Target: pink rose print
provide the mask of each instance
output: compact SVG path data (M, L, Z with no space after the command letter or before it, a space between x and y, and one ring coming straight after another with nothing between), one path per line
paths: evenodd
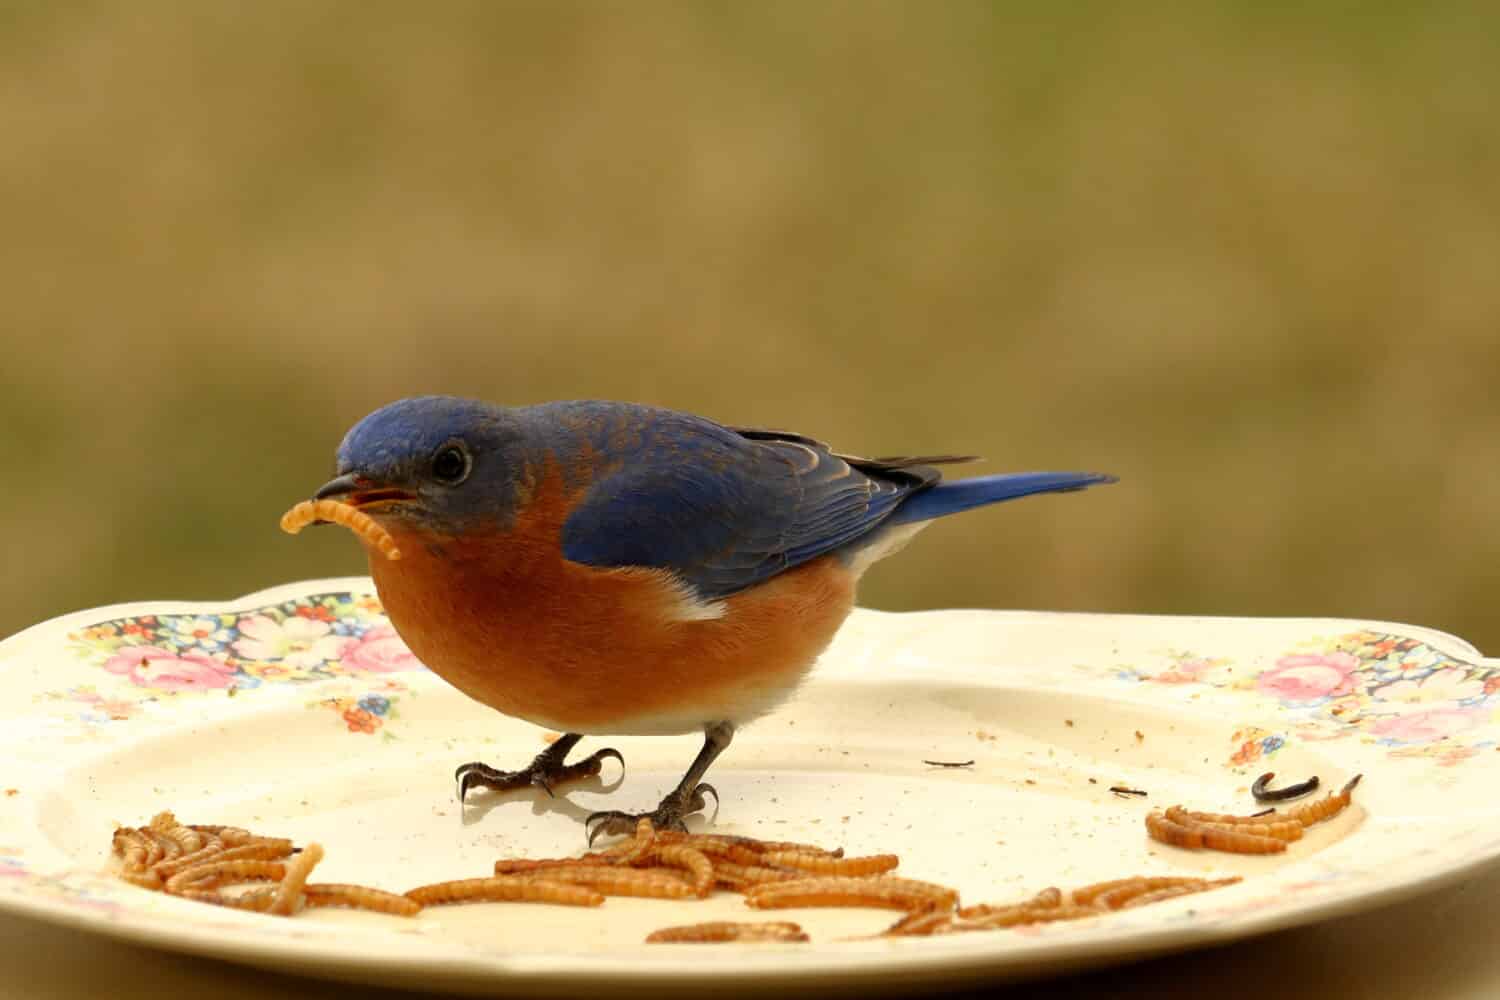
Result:
M1374 724L1370 729L1376 736L1406 743L1426 743L1453 736L1483 724L1487 710L1477 709L1456 709L1446 708L1406 714L1384 719Z
M1165 684L1185 684L1198 682L1203 674L1217 665L1214 661L1201 658L1190 658L1179 661L1174 668L1159 673L1148 678L1150 682Z
M231 685L236 668L222 661L200 653L177 654L156 647L137 646L124 648L102 664L108 672L129 676L130 681L138 686L168 690L223 689Z
M1353 688L1353 674L1360 664L1358 658L1349 653L1343 651L1326 654L1293 654L1280 658L1275 667L1262 673L1257 682L1258 690L1287 702L1310 702L1326 697L1348 694Z
M346 669L382 673L420 669L424 667L390 626L377 626L366 631L361 639L350 641L341 652L340 659Z

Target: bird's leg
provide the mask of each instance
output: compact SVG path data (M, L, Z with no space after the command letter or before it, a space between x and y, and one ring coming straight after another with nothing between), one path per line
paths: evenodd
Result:
M649 818L656 829L686 831L685 817L705 808L704 792L710 793L718 800L717 790L700 780L716 758L729 746L734 734L734 725L726 720L705 725L704 745L676 788L665 796L654 811L636 814L614 811L595 812L586 819L585 826L590 845L600 834L629 834L634 832L639 818Z
M475 787L484 787L500 791L508 791L537 787L552 795L555 786L595 776L599 773L604 759L612 758L624 765L623 756L614 748L605 748L574 764L565 764L566 755L582 738L582 734L570 733L559 738L536 757L526 768L515 771L502 771L479 762L464 763L455 770L458 800L462 803L468 790Z

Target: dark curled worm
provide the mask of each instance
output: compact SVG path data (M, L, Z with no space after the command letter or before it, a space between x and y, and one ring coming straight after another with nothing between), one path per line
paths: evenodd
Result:
M1274 772L1267 772L1256 779L1251 788L1252 795L1257 802L1279 802L1293 800L1311 793L1319 787L1319 778L1315 775L1303 782L1272 790L1267 787L1275 776Z

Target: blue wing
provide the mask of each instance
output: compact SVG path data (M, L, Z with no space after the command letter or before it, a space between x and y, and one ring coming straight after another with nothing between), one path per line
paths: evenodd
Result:
M907 496L938 481L936 470L904 467L901 460L860 460L837 455L820 443L793 433L727 428L683 414L655 411L650 425L616 470L597 481L567 519L562 534L563 554L571 561L594 566L641 566L671 569L707 600L725 597L857 540L883 523Z
M602 567L637 566L670 569L708 600L726 597L822 555L857 544L884 524L926 520L978 506L1037 493L1073 490L1113 481L1113 477L1083 473L1029 473L983 477L940 485L941 474L933 465L969 461L970 457L949 455L868 459L836 454L817 440L785 432L725 427L687 414L616 405L607 411L590 403L589 417L571 426L587 425L592 453L610 456L612 470L596 480L565 522L562 534L563 555L573 562Z

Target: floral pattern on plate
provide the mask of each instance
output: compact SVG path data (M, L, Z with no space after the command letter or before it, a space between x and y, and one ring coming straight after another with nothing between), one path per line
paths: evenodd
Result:
M361 696L318 700L309 707L334 707L351 733L376 733L395 714L393 693L407 690L396 675L425 669L392 628L377 598L366 593L334 592L313 594L244 612L168 614L148 614L100 621L69 632L68 640L75 657L101 670L97 682L46 693L45 699L80 704L77 720L95 726L134 718L145 704L178 697L210 693L236 696L272 685L304 684L346 678L364 678L377 688Z
M1250 691L1269 701L1286 725L1278 733L1248 725L1233 734L1228 766L1245 767L1273 754L1291 737L1317 741L1356 737L1385 747L1393 758L1432 757L1441 767L1454 765L1498 744L1488 730L1500 707L1500 670L1450 655L1419 639L1372 630L1363 630L1306 641L1285 652L1266 668L1248 670L1228 657L1213 657L1177 650L1164 652L1168 667L1152 672L1131 665L1112 669L1113 676L1124 681L1168 685L1196 685Z

